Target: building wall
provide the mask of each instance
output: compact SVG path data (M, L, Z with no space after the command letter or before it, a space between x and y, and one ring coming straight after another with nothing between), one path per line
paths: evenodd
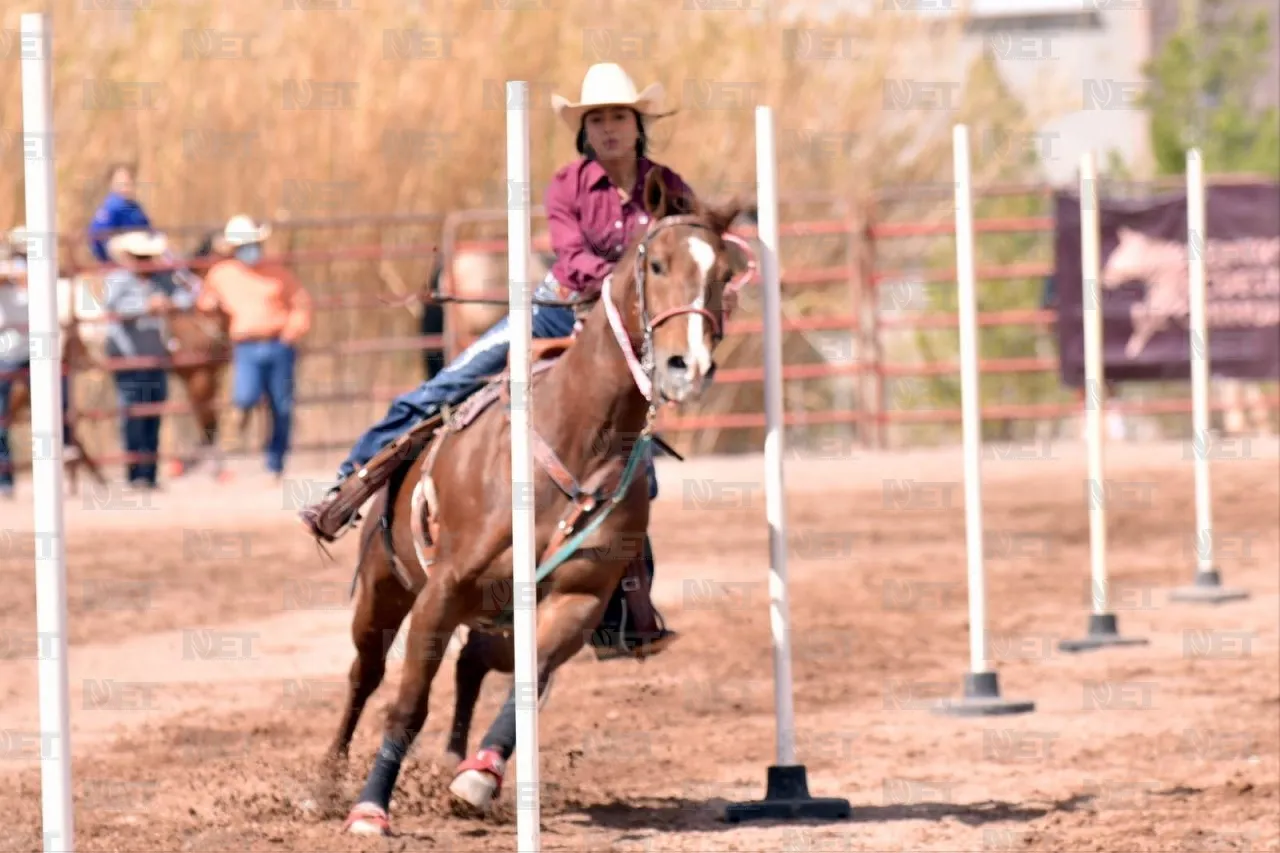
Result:
M1140 175L1151 166L1147 116L1132 102L1144 85L1143 65L1150 53L1151 13L1144 3L1118 3L1104 10L1077 11L1061 11L1035 14L1027 11L1036 5L1030 0L1024 3L989 4L987 14L972 14L963 43L966 62L987 50L994 59L1007 86L1031 108L1050 108L1054 114L1040 123L1035 144L1044 162L1044 178L1055 184L1074 182L1081 153L1093 149L1102 165L1113 148Z

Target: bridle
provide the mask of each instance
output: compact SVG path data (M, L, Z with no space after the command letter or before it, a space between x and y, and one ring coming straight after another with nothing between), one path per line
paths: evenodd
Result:
M673 227L686 226L714 232L698 215L680 214L665 217L651 224L637 247L634 274L636 295L643 335L640 354L638 359L611 294L612 274L606 277L601 292L608 320L638 388L650 404L646 430L651 429L658 408L653 395L654 353L653 332L663 323L677 316L695 314L704 317L711 325L714 344L723 339L725 317L729 312L723 305L725 298L733 297L739 288L754 276L756 265L754 255L748 243L735 235L721 233L720 240L738 245L744 253L748 262L746 270L725 285L721 311L713 312L704 306L706 282L702 283L698 297L693 302L666 310L650 317L646 295L649 249L649 242L663 231Z

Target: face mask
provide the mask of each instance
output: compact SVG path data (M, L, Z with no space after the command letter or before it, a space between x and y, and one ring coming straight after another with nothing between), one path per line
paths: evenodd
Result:
M234 253L234 257L247 265L253 265L259 262L262 257L262 249L260 244L250 244L237 247Z

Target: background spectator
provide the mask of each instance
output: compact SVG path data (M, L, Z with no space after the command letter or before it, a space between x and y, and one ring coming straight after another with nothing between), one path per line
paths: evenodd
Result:
M111 166L108 172L109 192L94 216L89 229L92 254L101 263L108 263L106 243L114 233L126 228L152 229L151 222L136 199L136 168L130 164L118 163Z
M233 404L246 414L265 394L271 410L272 426L265 449L267 470L279 477L283 475L284 461L290 445L298 341L310 330L313 313L312 298L287 268L277 262L263 259L263 244L272 231L269 225L259 224L246 215L237 215L226 224L222 240L234 252L231 258L217 262L208 272L196 306L201 310L212 310L220 305L230 319L229 333L233 343Z
M26 325L30 322L27 278L27 245L24 225L19 225L8 233L0 249L0 498L12 498L14 483L11 450L9 440L10 421L17 407L13 388L20 382L26 383L29 376L29 335ZM64 459L80 451L71 445L67 410L69 402L68 380L65 372L62 378L63 439Z
M121 317L109 324L106 351L111 358L166 357L168 336L164 314L173 308L190 309L194 299L182 289L172 289L170 297L152 274L138 271L139 264L152 262L167 251L167 242L162 235L136 231L113 237L107 244L108 257L120 268L111 270L104 279L106 310ZM128 483L135 488L152 489L157 487L157 464L162 416L157 414L133 415L125 413L122 418L122 440L127 453L151 456L149 460L127 462ZM122 370L114 373L120 407L164 402L167 398L167 375L164 367L146 367Z

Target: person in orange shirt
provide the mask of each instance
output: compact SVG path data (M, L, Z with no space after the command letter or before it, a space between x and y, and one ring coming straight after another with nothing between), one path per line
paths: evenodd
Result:
M263 244L272 231L268 224L257 225L249 216L236 215L227 224L221 239L234 254L211 267L201 288L196 308L209 311L220 305L230 318L229 332L233 343L233 404L246 413L266 394L272 414L272 429L265 449L267 469L279 478L283 473L284 461L290 445L295 377L296 344L310 329L313 312L312 298L292 273L279 263L263 259Z

